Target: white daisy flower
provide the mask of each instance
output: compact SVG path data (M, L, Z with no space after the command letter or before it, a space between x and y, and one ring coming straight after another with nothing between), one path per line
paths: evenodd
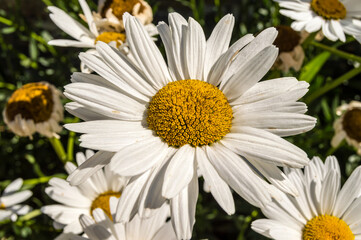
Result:
M125 13L125 24L130 50L137 62L137 67L120 52L104 43L97 43L98 57L88 54L80 54L81 60L101 76L76 72L72 77L72 84L65 86L65 95L74 102L67 105L68 111L88 122L66 125L69 130L86 134L81 136L81 146L100 150L94 157L89 159L70 175L68 179L74 185L81 183L97 169L109 164L110 169L120 175L133 177L125 190L127 198L121 198L116 220L128 221L139 209L141 216L148 215L148 210L159 208L166 199L171 199L172 222L179 238L189 239L191 235L198 192L197 170L198 166L216 200L227 213L234 214L234 204L230 187L252 204L257 205L260 197L270 199L268 191L256 194L253 190L254 186L267 187L265 182L254 170L285 191L294 194L298 194L277 166L303 167L308 161L306 153L281 137L294 135L308 131L314 127L315 119L304 114L307 109L306 104L296 101L308 91L308 84L293 78L281 78L258 83L273 64L279 52L272 44L278 32L273 27L262 32L256 38L251 35L245 36L229 47L235 17L228 15L220 20L207 42L200 25L192 18L187 21L176 12L169 15L169 26L162 22L157 26L166 50L169 69L158 49L137 19Z
M59 39L49 41L48 44L56 46L86 48L90 48L86 53L97 54L94 49L97 42L100 41L107 43L120 50L131 58L128 54L129 51L127 47L126 38L122 21L115 17L102 18L98 13L92 13L88 5L85 0L78 0L83 11L84 15L81 15L84 20L88 25L88 29L68 15L66 12L54 6L47 7L51 13L50 17L55 24L66 33L77 40ZM153 36L157 34L156 26L147 21L145 27L149 35ZM91 73L93 69L91 69L83 63L81 63L81 71L87 73ZM111 4L109 0L108 5L115 7L120 10L123 9L121 4L116 2ZM131 6L140 5L134 2L126 4L126 10ZM107 11L107 13L111 14L111 10ZM137 13L134 9L134 13L137 17ZM151 19L152 21L152 14ZM149 6L151 12L150 6Z
M336 113L340 117L334 122L333 126L335 130L335 134L331 142L331 146L336 147L345 139L348 144L356 148L359 155L361 155L361 102L353 101L348 104L344 104L337 108Z
M46 82L39 82L35 83L29 83L16 90L9 99L3 112L3 117L4 121L10 129L11 131L20 136L28 136L31 140L33 134L37 132L49 138L54 137L60 138L57 133L62 129L58 122L63 121L63 106L60 99L61 92L52 85Z
M117 29L123 29L124 31L124 26L122 18L124 13L127 12L134 16L138 18L143 25L148 26L153 20L153 14L152 9L146 1L142 0L98 0L98 11L97 18L100 19L98 23L104 22L108 25L114 26ZM105 17L106 21L103 21Z
M261 234L272 239L281 240L301 240L328 239L357 240L361 239L361 227L360 223L361 215L361 188L360 184L361 178L361 167L357 167L341 189L341 175L339 165L336 158L331 156L327 158L324 164L318 157L313 158L303 172L299 169L287 169L286 174L298 189L299 195L295 197L279 192L283 197L279 200L275 200L261 209L267 219L261 219L257 220L252 223L252 229Z
M296 71L300 70L304 60L305 55L303 49L301 45L304 40L308 34L304 31L301 33L294 31L290 26L280 25L276 27L278 33L277 37L274 43L279 49L279 55L274 64L274 68L278 69L285 73L289 72L289 69L292 68Z
M102 208L111 218L109 203L109 199L114 196L118 198L121 196L121 192L126 183L125 179L115 175L109 171L109 167L105 167L104 170L99 170L90 178L82 184L76 186L72 186L65 180L57 178L53 178L49 181L50 187L45 188L45 192L54 200L61 204L50 205L42 207L41 211L46 214L54 220L54 226L58 229L64 229L64 233L82 233L82 228L79 221L79 216L83 214L90 217L92 216L91 212L97 208ZM79 165L86 161L86 159L92 156L95 153L87 149L86 156L82 152L77 153L76 158L77 164ZM70 174L77 168L72 162L67 162L65 166L66 171Z
M113 222L102 209L95 209L93 212L94 220L85 214L80 217L80 221L86 235L82 237L71 234L62 234L55 240L76 240L80 239L101 240L105 239L116 240L175 240L176 236L171 223L166 221L169 216L169 205L165 204L151 217L146 219L141 219L138 215L130 222L125 224ZM115 215L117 200L113 196L110 200L110 206L113 216Z
M29 190L19 191L23 183L23 179L19 178L9 184L4 190L0 197L0 222L7 219L11 219L13 221L17 220L18 215L24 215L30 212L32 209L29 205L18 204L25 201L32 196L32 192Z
M318 31L322 29L323 34L329 39L333 41L340 40L344 42L346 39L345 34L355 35L361 31L361 21L357 18L361 18L361 5L359 0L273 0L278 2L281 8L280 13L295 20L290 27L297 31L305 30L310 33Z
M55 24L61 29L76 40L58 39L49 41L50 45L69 47L91 48L95 48L95 44L99 41L104 41L102 42L109 43L114 42L116 47L119 48L126 40L124 29L116 29L110 25L107 25L102 22L102 19L94 18L97 15L92 14L91 10L85 0L79 0L79 2L84 14L84 19L87 23L89 29L86 28L80 23L75 20L62 10L54 6L47 7L51 13L50 17ZM156 34L156 30L154 25L148 23L147 29L152 36Z

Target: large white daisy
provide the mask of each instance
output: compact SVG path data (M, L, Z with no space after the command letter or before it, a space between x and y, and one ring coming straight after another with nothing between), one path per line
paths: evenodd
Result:
M172 221L179 238L187 239L191 237L196 202L198 195L197 166L215 198L225 211L230 214L234 213L234 204L230 187L252 204L258 205L258 198L270 198L268 191L253 193L254 186L266 187L266 183L257 173L262 174L266 179L285 191L294 194L298 193L277 166L303 167L309 161L305 152L280 137L294 135L308 131L314 127L315 119L304 114L307 109L306 104L296 101L308 91L308 84L293 78L281 78L258 83L277 59L278 50L272 44L278 32L273 28L269 28L255 37L248 34L229 47L235 17L228 15L221 19L207 41L200 25L191 18L187 21L176 12L169 15L169 26L162 22L157 26L167 53L168 67L158 49L137 19L125 13L125 25L131 53L137 62L135 66L119 51L103 43L96 44L99 57L88 54L80 54L81 60L101 76L79 73L72 75L72 84L65 86L65 95L74 102L67 104L68 111L87 122L65 125L69 130L87 134L81 135L81 146L101 150L70 175L68 179L74 185L81 183L94 172L108 164L112 170L120 175L132 176L117 215L117 220L127 221L139 210L142 216L147 214L147 209L159 208L167 198L171 200Z
M121 196L121 192L126 183L126 179L114 175L109 169L109 167L105 167L104 170L97 171L91 178L87 179L84 183L77 186L72 186L65 180L57 178L52 178L49 182L50 187L45 188L45 192L53 199L61 204L48 205L41 208L41 211L54 219L54 226L58 229L64 228L65 233L71 232L76 233L82 233L82 228L79 221L79 217L83 214L90 217L93 210L97 208L101 208L110 216L109 198L114 196L118 198ZM79 165L86 161L87 158L91 157L94 153L88 149L85 155L79 152L76 156L77 164ZM65 169L69 174L75 170L76 166L70 162L66 162Z
M13 221L17 220L18 215L24 215L30 212L32 208L28 205L18 204L25 201L32 196L32 192L29 190L19 191L23 183L23 181L20 177L9 184L4 190L0 197L0 222L7 219L11 219Z
M176 240L176 236L170 221L166 221L169 216L169 204L164 204L151 218L143 219L137 216L130 222L125 224L112 221L102 209L94 209L93 214L94 218L84 215L80 216L80 222L86 235L82 237L71 234L62 234L55 240L80 240L82 239L99 240L107 239L112 240ZM113 215L115 215L117 200L113 196L110 200L110 208Z
M333 41L340 40L344 42L346 39L345 34L355 35L361 31L361 22L359 19L361 16L361 5L359 0L273 0L278 2L281 8L280 13L295 20L290 27L297 31L305 30L310 33L318 31L322 29L323 34L329 39Z
M261 219L257 220L252 223L252 229L261 234L270 238L278 240L312 240L316 239L320 240L327 239L357 240L361 239L361 199L360 195L361 191L361 167L357 167L341 189L341 175L339 165L335 157L328 157L324 164L319 158L315 157L310 161L309 165L305 167L304 171L297 169L287 169L286 174L298 189L299 195L294 197L278 192L283 197L279 200L274 200L261 209L264 214L268 219Z

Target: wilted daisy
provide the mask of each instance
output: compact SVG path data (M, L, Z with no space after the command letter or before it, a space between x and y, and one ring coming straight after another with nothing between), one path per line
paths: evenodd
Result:
M280 10L280 13L295 20L290 27L297 31L305 30L310 33L318 31L322 29L323 34L329 39L333 41L340 40L344 42L346 41L345 34L355 35L361 31L361 22L359 19L361 16L361 5L359 0L273 0L279 3L280 7L285 8Z
M279 55L275 62L274 67L284 72L288 72L291 67L296 71L300 70L304 60L305 55L303 49L301 45L305 38L307 34L306 32L300 33L295 31L289 26L280 25L276 27L278 33L277 37L273 43L279 48Z
M86 235L82 237L71 234L63 234L56 239L59 240L76 240L80 239L101 240L105 239L118 240L175 240L176 238L175 233L170 222L166 221L169 216L169 205L165 204L151 217L146 219L142 219L137 215L131 222L124 224L120 223L116 223L105 214L103 210L98 208L93 211L94 218L84 215L80 216L80 221ZM116 198L110 198L110 209L114 217L117 203Z
M296 198L280 192L278 193L284 196L279 200L275 200L261 209L267 219L261 219L257 220L252 223L252 229L261 234L272 239L281 240L325 240L331 239L348 240L361 239L361 227L360 223L361 215L361 187L360 183L361 179L361 167L357 167L341 189L341 175L339 165L335 157L328 157L324 164L319 158L315 157L310 161L309 165L305 167L304 172L298 169L287 169L286 173L289 178L297 187L299 194Z
M49 182L50 187L47 187L45 191L52 199L60 203L61 204L50 205L42 207L41 211L54 219L54 227L59 229L64 228L65 233L71 232L76 233L82 233L82 228L79 221L79 216L83 214L90 217L91 217L94 209L99 208L103 209L106 214L111 217L109 202L110 197L120 198L121 192L126 182L126 179L116 176L109 171L109 167L105 167L104 170L99 170L90 178L82 184L76 186L72 186L65 180L57 178L52 178ZM94 154L91 150L87 150L85 155L79 152L76 156L77 164L81 164ZM70 162L66 162L65 169L69 174L75 170L76 166Z
M46 82L38 82L36 83L29 83L24 85L13 93L9 99L3 112L3 119L12 132L20 136L27 136L32 139L32 135L37 132L47 137L60 137L56 134L61 131L61 127L58 123L63 120L63 106L60 100L61 92L52 85Z
M337 108L336 114L340 117L334 122L333 126L335 130L335 134L331 142L332 147L336 147L345 139L348 144L353 146L357 149L357 153L361 155L361 102L353 101L348 104L344 104Z
M17 220L18 215L24 215L30 212L32 208L28 205L18 204L25 201L32 196L32 192L29 190L19 191L23 183L23 181L20 177L9 184L4 190L0 198L0 222L7 219L11 219L13 221Z
M97 45L99 58L89 54L80 54L81 60L101 76L81 73L74 74L72 78L73 83L65 86L65 95L74 102L67 105L68 111L88 122L66 125L69 130L84 133L80 138L82 146L100 151L74 171L68 178L72 184L79 184L99 168L108 164L112 170L120 175L133 177L128 185L127 196L117 213L117 219L128 220L138 209L143 217L143 211L160 207L166 199L170 199L173 224L179 238L189 239L191 235L198 192L197 167L199 169L215 198L225 211L230 214L234 213L234 204L230 187L252 204L257 205L260 197L271 199L267 190L259 194L253 192L254 186L266 188L266 182L253 171L252 167L258 170L262 175L281 189L292 194L297 192L277 166L303 167L309 161L305 152L280 137L304 133L314 127L315 119L304 114L307 109L306 104L296 101L308 91L308 84L293 78L281 78L258 83L273 64L279 52L272 44L277 34L276 29L270 28L260 33L256 38L251 35L245 36L228 48L235 19L230 14L222 18L207 41L200 25L192 17L187 21L177 13L169 14L169 26L162 22L157 27L165 46L168 62L168 67L158 49L137 19L125 13L125 25L131 53L137 61L137 67L120 52L102 42ZM109 162L109 153L112 157Z

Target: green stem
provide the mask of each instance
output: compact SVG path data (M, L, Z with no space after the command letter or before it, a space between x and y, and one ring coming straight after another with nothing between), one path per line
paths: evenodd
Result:
M74 145L76 133L71 131L69 133L67 148L67 161L73 161L73 155Z
M38 216L42 214L40 210L41 209L38 209L34 210L23 216L19 217L18 221L27 221Z
M36 186L35 185L48 182L51 178L57 177L60 178L64 179L68 176L65 174L53 174L55 175L47 176L43 176L38 178L28 179L24 180L22 185L27 187L25 188L30 189L26 186ZM10 181L12 180L5 180L0 182L0 188L3 189L12 182Z
M315 91L304 99L304 101L306 104L310 104L312 101L321 96L327 92L338 86L344 82L361 73L361 66L357 68L355 68L353 69L341 76L332 82L327 84L321 88Z
M314 41L310 43L310 44L314 46L329 52L340 57L351 60L356 61L361 63L361 57L350 53L347 53L345 52L332 47L330 47L321 43Z
M52 144L53 148L55 151L58 157L63 163L64 165L67 161L67 156L65 152L64 148L60 140L54 137L53 138L49 138L50 143Z
M42 214L40 210L41 209L37 209L35 210L34 210L25 215L18 218L16 222L20 222L27 221L38 216ZM0 225L1 225L13 222L9 219L7 219L2 221L1 220Z
M318 32L312 32L314 33L310 33L308 37L303 41L302 45L303 49L306 49L311 42L315 39L315 35L316 36Z
M40 177L44 177L45 176L41 170L39 164L37 163L35 158L34 157L34 156L28 154L26 155L25 156L25 157L28 161L33 166L33 170L35 173L36 174Z

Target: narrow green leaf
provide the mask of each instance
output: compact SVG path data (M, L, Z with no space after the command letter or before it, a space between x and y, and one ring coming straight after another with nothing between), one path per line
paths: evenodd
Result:
M318 55L302 68L301 73L299 79L307 82L310 83L314 78L331 55L331 53L329 52L324 52Z

